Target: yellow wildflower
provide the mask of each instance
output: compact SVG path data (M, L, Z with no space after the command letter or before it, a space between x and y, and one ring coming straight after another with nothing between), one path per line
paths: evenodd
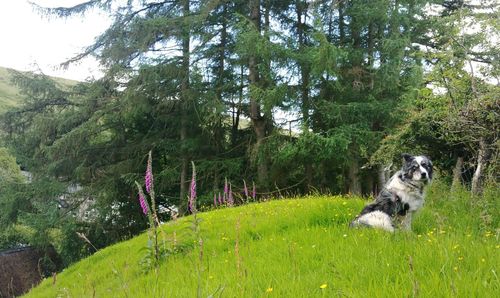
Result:
M323 283L320 287L321 289L325 289L327 286L326 282L324 285Z
M266 289L266 292L269 293L273 291L273 289L274 288L270 287Z

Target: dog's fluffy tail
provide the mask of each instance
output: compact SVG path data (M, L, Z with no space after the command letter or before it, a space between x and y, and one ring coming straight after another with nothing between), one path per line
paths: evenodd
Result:
M389 215L381 211L373 211L362 215L358 217L351 222L349 226L352 228L353 227L366 226L375 228L379 228L390 232L394 232L394 227L391 219Z

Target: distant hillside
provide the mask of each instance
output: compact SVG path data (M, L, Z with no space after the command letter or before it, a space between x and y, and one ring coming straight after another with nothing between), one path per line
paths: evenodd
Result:
M0 115L6 111L10 108L14 107L18 105L22 102L22 96L20 95L19 88L11 83L11 73L9 72L9 68L0 67ZM55 81L63 85L71 86L77 83L76 81L69 80L61 78L54 78Z
M19 89L10 82L11 76L7 68L0 67L0 113L4 112L8 109L17 105L21 102L21 97L19 94Z

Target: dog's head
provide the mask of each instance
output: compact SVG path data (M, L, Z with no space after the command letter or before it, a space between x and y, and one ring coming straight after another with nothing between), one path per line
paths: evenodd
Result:
M417 182L424 183L428 183L432 180L433 170L433 166L431 161L428 157L424 156L413 156L409 154L402 154L403 160L403 165L402 169L403 177L410 180Z

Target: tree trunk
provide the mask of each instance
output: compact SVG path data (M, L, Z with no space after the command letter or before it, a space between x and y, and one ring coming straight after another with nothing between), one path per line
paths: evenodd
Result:
M303 125L302 126L302 131L308 131L310 126L309 119L309 111L310 107L309 100L309 83L310 69L308 63L303 60L299 60L298 64L299 64L301 79L301 108ZM307 5L304 1L296 0L297 31L299 48L300 53L303 58L305 54L306 39L306 35L304 31L305 19ZM307 160L304 165L304 173L307 185L307 191L310 190L313 184L313 173L312 164ZM304 16L304 21L302 20L302 16Z
M387 181L387 173L386 169L383 165L379 165L377 170L378 174L378 182L379 186L378 189L379 191L386 185Z
M233 121L231 131L231 143L234 148L237 144L236 145L238 134L239 122L240 120L241 108L243 100L243 91L245 87L244 80L244 68L242 64L240 74L240 81L238 93L238 108L237 110L236 117L233 117Z
M218 64L216 90L216 95L218 100L222 102L222 94L224 82L225 55L226 50L227 38L227 22L226 18L227 10L227 5L223 3L223 16L221 21L222 25L220 37L219 50Z
M369 25L368 32L368 54L369 74L370 74L369 79L368 86L370 90L374 90L374 77L372 73L374 69L375 55L375 24L372 20Z
M314 173L312 164L310 163L305 163L304 166L304 172L307 185L306 186L306 191L309 192L313 189L314 185L313 174Z
M455 167L453 171L452 187L452 190L456 189L460 186L462 185L462 171L464 163L464 161L463 157L459 156L457 159Z
M340 46L343 46L345 43L345 29L344 16L345 12L344 1L338 1L338 12L339 14L338 19L339 25L338 23L339 33L339 40Z
M250 93L250 116L256 137L256 141L253 152L256 156L257 166L257 178L259 186L263 189L267 189L268 183L268 168L267 161L265 157L265 153L261 152L266 136L266 127L265 118L261 114L261 106L254 94ZM256 55L250 55L248 63L249 69L249 81L250 87L259 85L260 78L258 70L258 60ZM250 19L259 34L261 29L260 12L260 0L250 0Z
M376 191L376 184L375 179L373 175L366 175L362 181L362 194L365 195L370 195L375 196L377 192Z
M183 77L181 85L181 124L180 133L181 147L185 145L188 136L187 135L188 115L187 111L189 99L189 92L190 84L189 80L190 52L190 29L185 27L182 38L182 69ZM182 206L188 206L182 202L186 202L187 192L188 159L185 147L182 152L181 161L180 191L180 209L185 208ZM183 7L183 17L188 17L190 10L190 0L184 0Z
M368 30L368 39L367 43L368 59L368 64L371 70L374 66L375 41L375 24L372 20L369 25Z
M348 171L349 185L349 193L353 195L361 195L362 190L361 189L361 183L359 175L359 165L357 159L353 159L350 164L349 167Z
M483 174L487 164L487 157L488 153L487 144L483 137L481 138L479 142L479 148L477 156L477 164L476 169L473 176L472 181L471 189L472 193L476 195L480 194L482 190L482 186Z
M390 26L390 34L391 36L395 36L399 35L399 28L400 24L399 15L399 0L396 0L394 3L394 7L392 13L392 15L389 26Z

